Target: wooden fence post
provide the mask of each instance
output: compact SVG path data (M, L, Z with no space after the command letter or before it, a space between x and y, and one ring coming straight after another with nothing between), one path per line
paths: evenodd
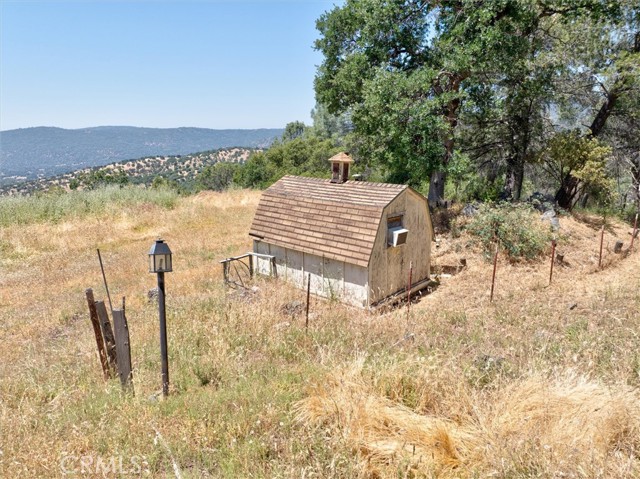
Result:
M99 357L105 381L111 377L111 373L109 367L102 333L99 320L92 289L88 287L85 291L86 298L88 303L90 318L93 328L98 350Z
M111 369L117 370L117 356L114 336L113 332L104 301L96 301L95 303L97 311L106 348L107 355Z
M133 391L132 382L132 373L129 330L124 310L120 309L113 309L113 315L115 338L115 345L118 359L117 364L118 372L123 389Z

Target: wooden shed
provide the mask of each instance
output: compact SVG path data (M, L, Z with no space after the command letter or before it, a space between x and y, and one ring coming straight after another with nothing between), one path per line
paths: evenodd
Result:
M305 288L307 275L311 274L311 290L314 294L337 299L354 305L369 307L394 294L406 290L408 283L409 269L412 264L413 285L419 286L429 280L431 243L433 238L433 230L426 198L408 186L347 180L349 166L352 161L348 155L342 153L331 158L333 176L331 180L291 176L285 176L265 191L260 201L249 233L253 240L253 252L275 257L277 276ZM256 269L258 273L269 274L272 265L268 258L256 256Z

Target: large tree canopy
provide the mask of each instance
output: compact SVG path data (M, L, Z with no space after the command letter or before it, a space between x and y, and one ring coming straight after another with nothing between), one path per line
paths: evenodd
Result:
M562 48L562 32L574 30L577 25L607 25L635 8L627 1L578 0L498 0L490 2L475 0L439 1L413 0L347 0L344 5L325 13L316 23L321 36L314 45L325 56L316 76L315 88L318 100L332 113L348 113L353 123L355 154L384 167L388 178L419 184L430 178L429 199L436 202L443 198L447 168L460 142L470 155L480 158L489 153L505 162L506 194L516 198L520 195L525 164L535 157L534 151L545 139L547 124L554 111L559 78L584 73L580 66L571 71L566 51L556 55L555 49Z

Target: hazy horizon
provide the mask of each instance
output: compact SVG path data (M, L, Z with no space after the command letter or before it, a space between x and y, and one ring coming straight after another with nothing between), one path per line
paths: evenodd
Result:
M171 128L244 129L281 128L291 121L310 122L310 113L315 104L313 80L322 55L312 49L318 35L314 23L322 13L332 8L334 1L246 1L184 2L162 1L85 2L53 0L34 2L3 0L0 4L0 131L47 126L66 129L79 129L100 126L133 126L141 128Z
M250 128L213 128L193 126L158 127L141 126L131 125L117 125L94 125L75 128L68 128L51 125L38 125L0 130L0 132L4 132L27 129L48 128L53 128L65 130L77 130L101 128L128 128L151 129L167 130L174 129L198 129L222 131L227 130L271 130L284 129L285 125L279 126L273 126Z

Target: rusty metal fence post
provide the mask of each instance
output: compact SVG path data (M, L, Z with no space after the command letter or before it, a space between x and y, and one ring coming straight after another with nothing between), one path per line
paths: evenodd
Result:
M552 240L551 261L550 269L549 282L549 286L552 282L553 273L555 258L556 244L557 244L555 239L553 240Z
M493 301L495 282L496 271L497 267L497 263L499 248L499 243L496 244L496 249L494 257L493 266L492 280L490 298L490 302L492 302Z

